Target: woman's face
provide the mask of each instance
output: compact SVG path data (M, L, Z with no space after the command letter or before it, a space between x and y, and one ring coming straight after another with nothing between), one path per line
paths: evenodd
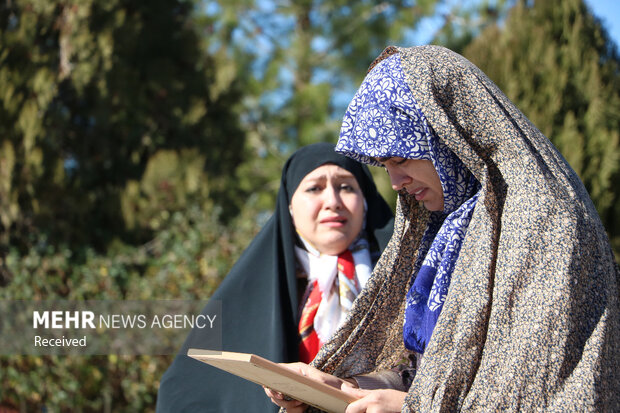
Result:
M333 164L324 164L306 175L297 188L291 199L290 208L293 223L301 236L315 247L321 254L336 255L344 251L348 247L361 231L364 218L364 198L360 187L354 175L345 169Z
M411 159L396 157L388 158L377 158L385 167L390 177L392 188L396 191L404 189L419 201L423 202L423 206L430 211L443 211L444 207L444 196L439 176L431 161L427 160Z

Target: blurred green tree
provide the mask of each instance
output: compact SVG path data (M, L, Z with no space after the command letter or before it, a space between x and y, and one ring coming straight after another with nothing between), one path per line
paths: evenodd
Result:
M71 300L121 300L178 299L206 301L248 242L257 233L254 221L244 212L229 225L224 227L219 216L221 209L192 205L185 210L173 213L151 241L140 246L113 245L105 255L87 247L83 252L84 258L76 262L74 249L63 246L52 246L44 239L38 240L25 256L12 249L7 258L7 264L14 276L12 282L0 290L0 300L49 300L61 298ZM120 356L113 354L105 356L22 356L0 357L0 408L7 406L23 411L146 412L153 411L160 377L172 361L172 356Z
M30 233L43 231L50 243L93 246L102 251L115 237L135 243L149 239L158 219L139 217L144 203L151 203L150 209L173 212L184 207L187 197L194 197L196 202L216 199L227 206L226 213L231 216L240 208L233 177L242 157L244 134L239 125L237 108L242 91L233 66L221 56L209 56L206 52L208 38L202 35L203 24L192 19L195 5L193 1L142 0L80 1L17 0L0 4L0 99L2 103L0 114L0 221L2 237L0 243L28 250ZM139 185L148 164L152 171L166 168L172 156L176 158L179 170L147 175L150 182Z
M495 25L488 28L464 49L464 55L481 68L556 146L582 179L605 225L617 256L620 250L620 60L615 45L600 22L590 11L582 0L537 1L519 1L501 27Z
M343 113L373 59L388 45L408 45L420 22L433 14L436 6L442 0L389 0L380 2L316 1L280 1L230 0L228 1L206 1L207 14L215 20L212 29L217 40L212 47L225 51L245 69L245 76L249 81L244 103L244 125L248 131L247 150L252 159L242 166L241 183L246 191L254 190L258 195L247 200L259 210L268 210L272 208L280 170L284 161L292 151L303 145L319 141L336 142ZM385 181L382 186L389 197L395 198Z
M486 28L504 20L508 12L515 5L515 0L487 0L471 2L466 2L455 0L449 0L442 4L442 9L437 18L439 22L438 27L431 36L431 42L448 48L458 53L462 53L464 48Z
M245 135L238 117L243 88L234 62L222 54L208 54L208 19L195 18L197 3L191 0L85 1L16 0L0 3L0 286L0 300L206 298L255 232L254 221L244 214L234 221L244 202L234 175L241 160ZM171 357L0 357L0 404L26 411L153 411L159 377L171 361Z

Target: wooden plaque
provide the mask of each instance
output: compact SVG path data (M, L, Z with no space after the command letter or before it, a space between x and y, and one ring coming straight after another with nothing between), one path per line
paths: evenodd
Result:
M263 386L265 386L320 409L332 413L344 413L347 405L357 399L333 387L305 376L271 361L253 354L196 349L191 348L187 351L188 356Z

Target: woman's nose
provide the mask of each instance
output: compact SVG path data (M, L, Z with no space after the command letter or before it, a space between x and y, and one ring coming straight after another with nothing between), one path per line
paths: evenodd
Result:
M408 183L408 177L404 174L400 173L392 168L388 168L388 172L393 190L398 191L405 185Z
M324 206L328 208L335 208L333 209L339 208L342 204L341 200L340 195L337 188L330 186L328 186L324 192Z

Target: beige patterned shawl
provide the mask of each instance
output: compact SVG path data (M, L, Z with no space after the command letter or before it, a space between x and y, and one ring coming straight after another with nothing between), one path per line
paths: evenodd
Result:
M405 412L477 411L620 411L620 350L618 272L604 228L582 182L553 145L478 68L462 57L442 47L386 48L387 53L399 52L404 73L417 102L438 135L477 177L483 188L457 262L443 310L403 408ZM358 297L348 321L318 355L313 365L342 378L398 365L404 351L402 332L404 302L417 249L429 216L411 196L399 194L394 234L364 292Z

